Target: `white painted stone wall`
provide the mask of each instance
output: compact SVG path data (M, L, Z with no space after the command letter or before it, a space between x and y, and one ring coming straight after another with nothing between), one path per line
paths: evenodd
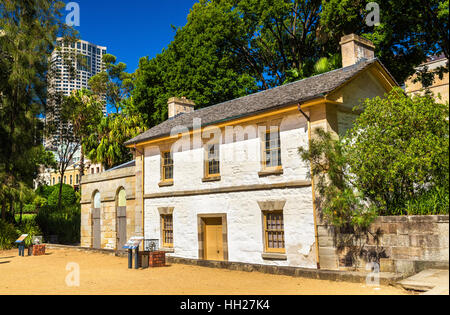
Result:
M299 114L285 117L282 122L280 135L281 143L281 151L284 174L280 176L260 177L257 173L261 171L261 142L257 134L247 140L231 143L227 143L223 140L220 147L221 169L221 182L203 183L204 171L204 151L202 147L174 154L174 185L169 187L158 187L161 180L160 168L161 162L160 149L156 146L146 147L145 170L145 194L190 190L215 188L245 185L280 183L295 181L306 180L309 173L309 164L302 161L298 153L298 148L307 146L308 140L306 120Z
M173 219L174 223L174 251L173 256L194 259L199 259L198 224L198 214L227 213L228 243L229 261L236 262L315 268L315 248L314 225L311 195L311 188L284 189L279 189L271 191L257 191L182 197L170 198L150 199L145 201L145 239L160 239L160 221L158 207L174 207ZM286 200L284 211L286 252L287 260L283 261L263 260L262 255L264 248L263 216L257 202L269 200Z
M198 239L197 214L227 213L229 261L263 264L284 265L315 268L314 224L311 187L300 188L280 189L247 192L225 193L153 199L145 199L145 238L160 239L160 219L157 207L174 207L174 256L186 258L198 259ZM204 149L201 147L174 153L174 185L169 187L159 187L161 159L159 146L146 147L145 170L145 194L149 194L180 191L187 191L261 184L287 183L296 181L309 180L309 163L302 162L297 149L308 144L307 124L301 113L284 116L281 125L280 132L283 175L259 177L258 173L261 169L261 142L256 125L253 126L254 134L250 133L241 141L226 141L223 135L220 148L221 181L202 183L204 175ZM262 259L263 245L263 232L262 213L257 201L286 200L284 212L287 261L271 261Z

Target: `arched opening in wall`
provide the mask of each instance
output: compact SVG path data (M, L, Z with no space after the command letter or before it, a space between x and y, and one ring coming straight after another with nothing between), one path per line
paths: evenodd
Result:
M126 204L126 193L125 189L121 188L117 195L117 207L116 216L117 227L116 225L117 231L117 250L123 250L123 246L127 243L127 224L126 209L127 211Z
M92 222L92 247L98 249L102 248L101 247L101 196L99 191L96 191L93 196Z

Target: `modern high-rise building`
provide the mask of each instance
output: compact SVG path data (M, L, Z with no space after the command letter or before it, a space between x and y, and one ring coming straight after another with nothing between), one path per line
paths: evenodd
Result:
M55 49L52 55L52 64L56 69L52 74L50 85L58 92L62 92L63 95L69 96L73 90L79 90L84 88L88 88L88 82L91 77L105 70L104 64L102 60L103 56L107 53L107 48L103 46L99 46L80 39L77 43L64 43L62 38L60 38L56 41L59 48ZM72 73L71 68L68 62L72 62L74 73Z
M72 145L71 143L62 143L60 130L67 129L71 127L61 123L60 118L60 103L64 96L69 96L74 90L89 89L88 83L90 78L101 72L105 71L105 65L103 61L103 57L107 52L107 47L96 45L83 40L72 43L69 43L58 37L56 47L51 56L48 78L48 91L47 108L45 118L45 124L54 126L55 130L43 140L44 147L48 150L54 152L56 160L60 161L58 151ZM80 149L73 156L70 162L73 168L80 163ZM46 170L44 182L49 185L53 184L50 180L51 171L56 174L54 170ZM92 169L103 171L102 165L92 165ZM85 158L85 167L91 167L91 162ZM106 97L105 100L103 110L104 115L106 115Z
M48 102L48 109L46 113L46 123L58 121L60 115L59 110L58 101L50 98L57 94L65 96L69 96L74 90L89 89L88 82L90 78L105 70L105 66L102 60L103 56L107 53L107 47L96 45L83 40L72 43L65 42L62 38L57 38L57 48L52 52L48 82L49 97ZM55 142L58 143L58 130L55 130L54 134L44 140L44 145L48 148L55 146ZM106 101L103 110L104 115L106 115Z

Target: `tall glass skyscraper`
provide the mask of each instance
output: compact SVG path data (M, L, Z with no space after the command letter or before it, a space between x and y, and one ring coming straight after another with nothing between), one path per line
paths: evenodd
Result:
M105 70L105 66L102 60L103 56L107 53L107 47L96 45L83 40L72 43L65 42L62 38L57 38L57 47L53 52L51 58L48 82L49 97L47 101L49 110L46 113L46 122L54 121L59 119L58 101L56 101L54 95L60 95L69 96L74 90L89 89L88 82L91 77ZM48 148L55 146L55 142L58 138L58 131L55 130L54 135L46 139L44 145ZM106 114L106 101L103 110L105 116Z

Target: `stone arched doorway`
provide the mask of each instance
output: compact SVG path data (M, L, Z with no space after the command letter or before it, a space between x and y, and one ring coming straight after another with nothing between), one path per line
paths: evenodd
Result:
M127 243L127 218L126 213L127 209L126 204L126 192L124 188L121 188L117 195L117 207L116 216L117 228L117 250L123 250L123 246Z
M101 196L99 191L96 191L93 196L93 200L92 221L92 247L98 249L102 248L101 247Z

